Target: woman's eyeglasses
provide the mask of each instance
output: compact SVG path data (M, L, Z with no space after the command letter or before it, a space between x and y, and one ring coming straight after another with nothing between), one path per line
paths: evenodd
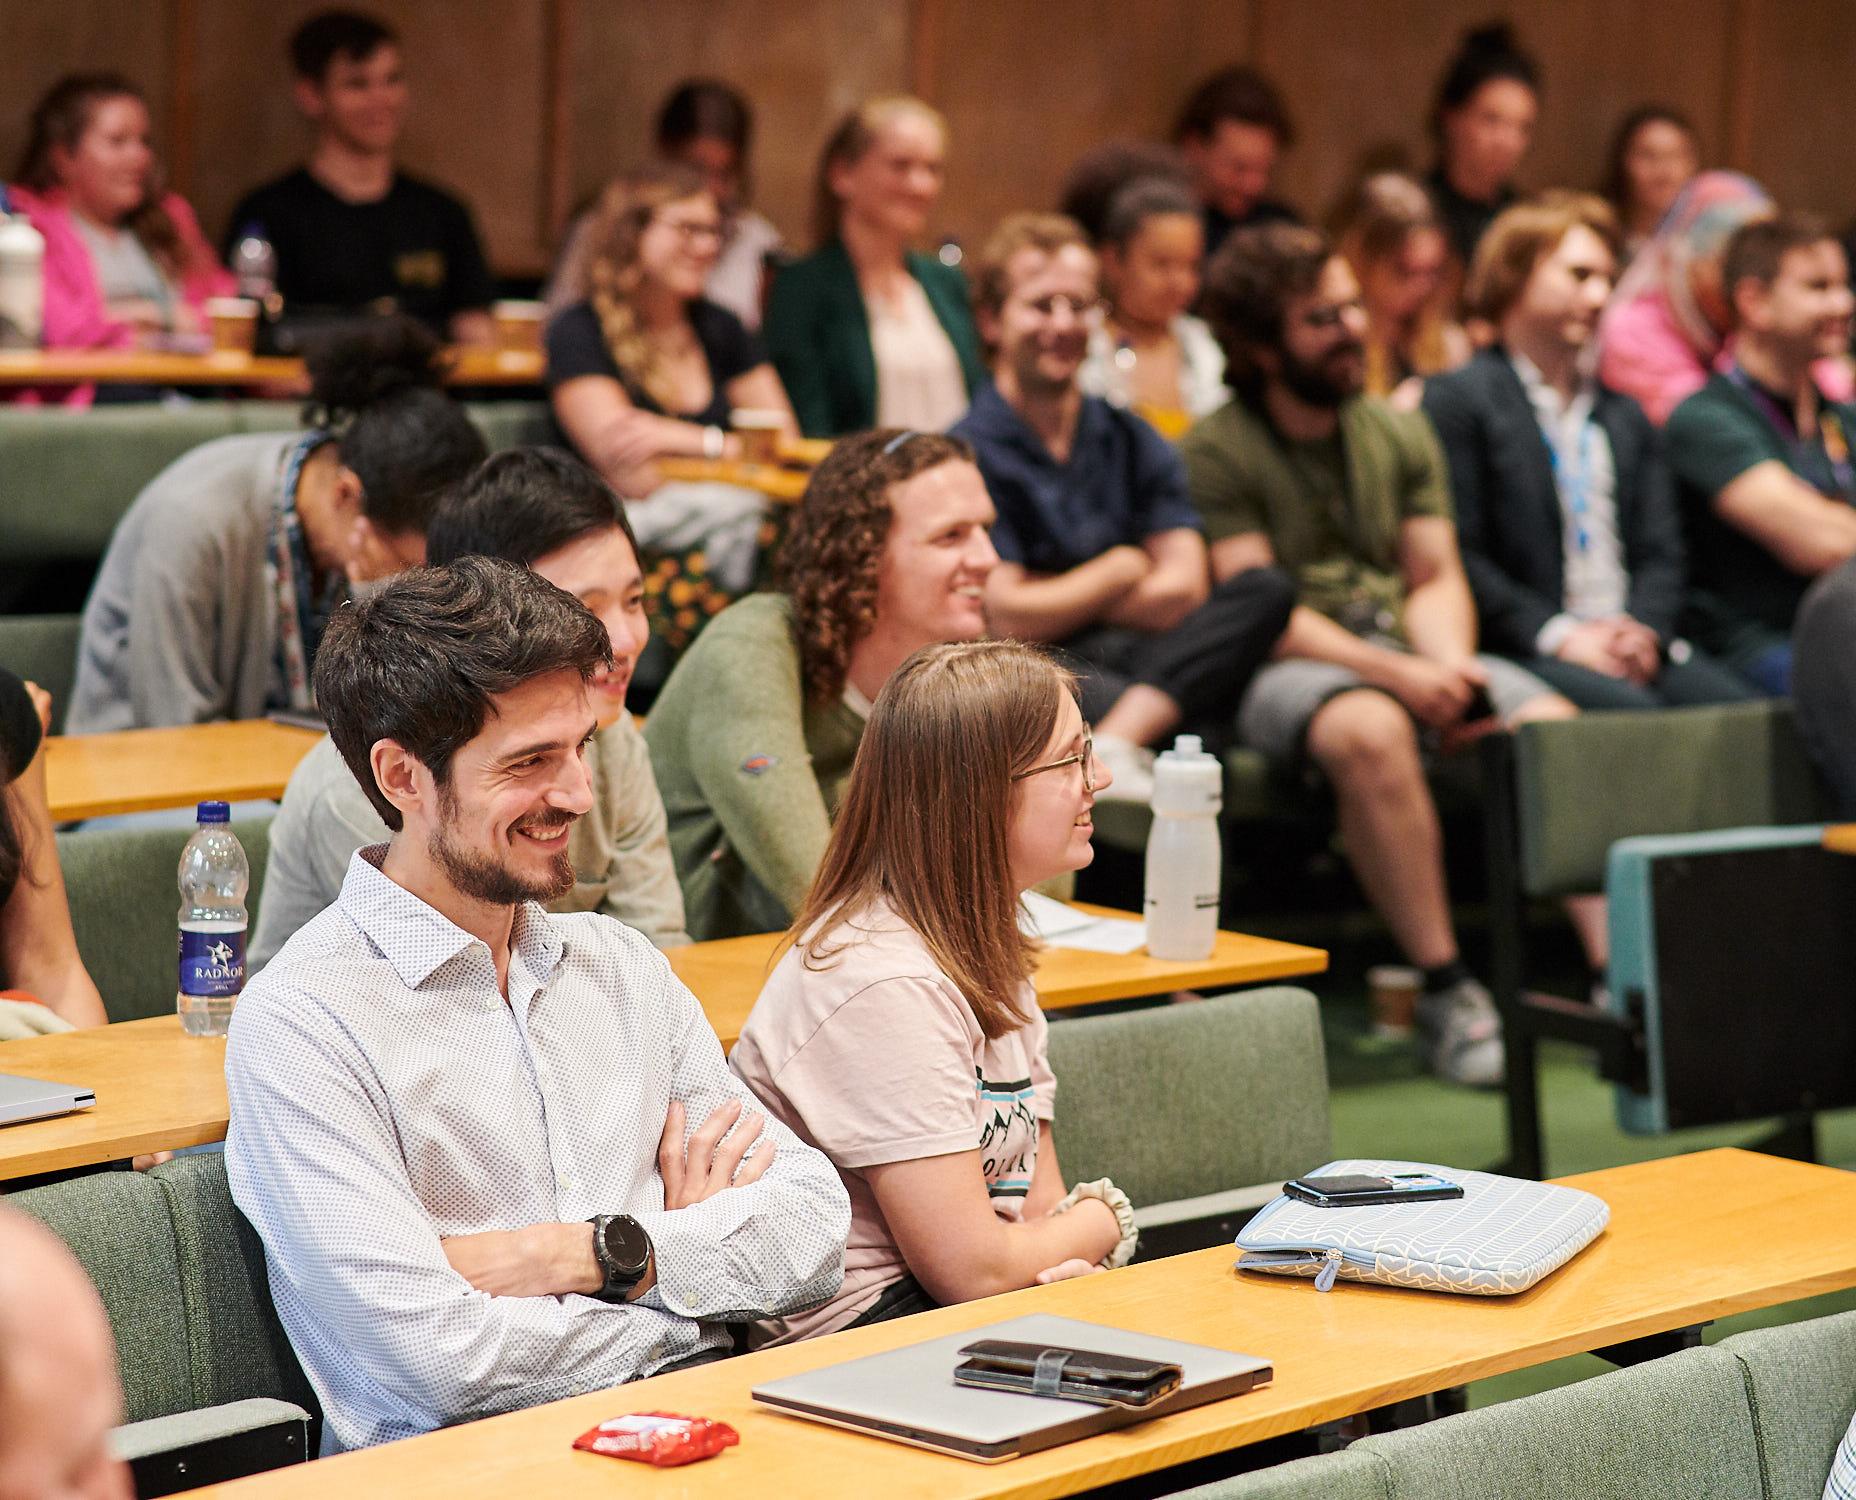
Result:
M1013 774L1011 780L1015 782L1040 773L1056 770L1080 763L1086 791L1093 792L1096 788L1096 766L1093 748L1093 735L1085 728L1083 747L1081 751L1055 761L1031 767Z

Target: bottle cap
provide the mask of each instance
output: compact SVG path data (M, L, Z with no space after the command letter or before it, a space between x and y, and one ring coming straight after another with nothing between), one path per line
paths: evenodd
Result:
M228 823L230 818L229 803L219 800L201 801L197 806L197 823L202 824L219 824Z

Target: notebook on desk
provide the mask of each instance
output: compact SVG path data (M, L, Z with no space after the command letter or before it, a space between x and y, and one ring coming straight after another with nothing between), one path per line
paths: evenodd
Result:
M52 1082L16 1075L0 1074L0 1124L24 1122L68 1113L95 1106L95 1092L85 1086Z
M773 1381L751 1389L754 1400L791 1414L983 1462L999 1462L1243 1393L1272 1379L1272 1366L1261 1358L1051 1315L1033 1314ZM962 1348L983 1338L1074 1347L1180 1364L1183 1383L1173 1395L1140 1411L957 1386L952 1376Z

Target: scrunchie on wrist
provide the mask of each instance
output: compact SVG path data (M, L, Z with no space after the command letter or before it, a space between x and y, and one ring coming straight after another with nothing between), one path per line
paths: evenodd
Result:
M1065 1213L1083 1199L1094 1199L1103 1203L1113 1212L1122 1236L1117 1244L1099 1264L1107 1270L1127 1265L1138 1245L1138 1233L1130 1200L1110 1179L1104 1178L1097 1181L1077 1184L1051 1211L1052 1215Z

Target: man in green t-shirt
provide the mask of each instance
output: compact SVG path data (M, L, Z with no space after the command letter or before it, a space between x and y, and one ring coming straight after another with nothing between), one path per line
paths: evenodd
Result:
M1499 722L1573 715L1574 706L1512 662L1476 653L1475 613L1455 538L1444 460L1427 421L1363 397L1365 317L1355 276L1321 233L1295 226L1273 225L1238 231L1207 269L1204 311L1226 353L1234 400L1195 426L1181 442L1191 493L1202 514L1217 581L1256 567L1283 566L1296 578L1299 599L1272 663L1257 674L1238 711L1243 741L1283 764L1314 763L1334 787L1343 842L1362 885L1409 958L1426 975L1417 1017L1432 1069L1452 1081L1493 1086L1504 1071L1499 1024L1489 993L1462 964L1444 879L1441 828L1422 765L1426 747L1454 748ZM1596 963L1603 919L1587 902L1578 913Z
M1747 225L1728 240L1722 270L1735 324L1734 362L1676 408L1664 430L1668 462L1678 481L1689 533L1690 597L1684 632L1770 695L1790 693L1792 620L1811 581L1856 556L1856 472L1850 447L1856 432L1856 406L1830 400L1817 386L1812 365L1846 352L1850 336L1852 302L1846 253L1824 225L1804 215L1785 215Z

